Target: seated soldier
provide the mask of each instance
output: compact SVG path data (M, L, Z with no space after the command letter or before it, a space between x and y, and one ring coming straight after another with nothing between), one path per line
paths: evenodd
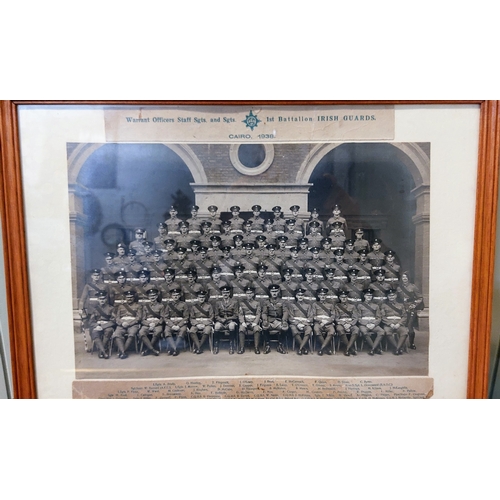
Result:
M260 354L260 336L262 329L260 325L261 317L261 303L255 299L255 291L254 286L250 285L245 288L246 298L240 299L239 302L239 345L238 354L243 354L245 351L245 340L247 335L253 335L255 354Z
M327 297L329 290L326 288L320 288L318 291L318 301L313 304L313 319L314 317L313 331L320 343L320 347L318 351L318 355L322 356L326 348L328 356L333 354L333 346L335 331L334 325L335 317L335 310L334 303L328 300Z
M298 347L297 354L300 355L307 355L309 351L306 346L307 346L312 335L313 313L313 308L304 299L306 291L304 288L300 287L296 290L296 297L295 302L290 302L288 306L289 322L291 332Z
M288 309L284 301L279 298L280 290L280 285L274 284L269 287L269 298L262 301L262 325L265 347L264 353L268 355L271 351L270 342L270 336L271 332L278 332L278 346L277 351L282 354L286 354L286 350L284 346L286 334L289 328L288 321Z
M124 302L119 304L115 310L115 317L117 326L113 336L119 351L118 357L125 360L128 356L126 353L130 346L134 343L141 327L142 315L143 307L136 302L136 294L132 289L124 293Z
M408 335L408 330L406 327L406 312L404 304L397 302L397 290L391 288L387 293L387 298L388 300L381 305L382 321L384 330L389 339L394 338L397 334L398 341L393 353L396 355L402 355L403 351L402 347L406 342Z
M359 328L356 326L358 321L358 313L356 307L353 305L348 303L348 293L342 290L339 294L340 303L335 305L336 329L342 343L346 346L344 354L346 356L357 355L357 353L354 346L359 333Z
M152 353L156 356L159 356L160 352L155 348L155 344L160 341L164 330L164 318L165 306L159 302L158 303L159 291L155 288L148 291L149 303L143 304L141 327L139 331L139 338L146 347L146 349L141 352L142 357Z
M185 342L188 327L189 315L189 308L185 302L181 301L181 288L172 289L172 297L173 301L166 304L164 317L165 319L165 335L167 342L167 355L178 356L181 342Z
M109 342L113 334L116 325L114 315L114 308L109 305L108 295L106 291L101 291L96 294L98 303L94 305L89 313L89 324L90 336L94 344L97 348L99 352L99 358L109 359L109 356L107 352Z
M189 311L189 319L191 326L189 332L193 345L193 353L198 355L203 353L203 347L213 331L214 321L214 310L212 305L207 301L208 293L204 290L198 290L198 301L191 304Z
M222 299L216 301L214 312L215 316L214 339L213 354L219 354L219 342L222 335L228 336L230 342L229 353L230 355L234 354L234 349L236 342L236 338L238 326L238 301L231 297L231 286L223 286L221 289L222 295Z
M135 286L135 290L137 294L139 303L149 303L149 297L148 293L150 289L157 288L156 285L151 284L150 279L150 273L148 269L144 268L138 273L139 283Z
M358 324L361 333L370 348L369 355L373 356L375 353L381 355L382 351L379 346L379 345L386 332L380 326L382 319L381 311L379 305L373 301L374 291L369 287L364 293L364 301L357 305L359 317ZM393 336L389 336L389 340L394 342ZM373 339L373 335L377 335L374 341Z

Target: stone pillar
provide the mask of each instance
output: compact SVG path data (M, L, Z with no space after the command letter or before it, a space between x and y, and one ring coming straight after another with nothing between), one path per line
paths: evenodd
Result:
M85 250L85 228L87 224L87 218L84 213L83 208L83 200L77 193L77 188L73 185L69 187L70 228L71 253L72 267L72 280L73 302L73 308L78 310L78 300L81 294L86 281L87 268Z

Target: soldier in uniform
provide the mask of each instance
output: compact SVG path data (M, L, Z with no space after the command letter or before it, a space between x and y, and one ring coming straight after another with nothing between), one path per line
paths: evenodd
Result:
M279 235L283 234L285 231L286 222L282 217L282 213L281 208L280 206L276 206L272 208L273 214L273 227L274 229L277 233Z
M288 218L295 220L296 226L296 227L300 227L302 225L301 222L299 214L300 210L300 206L296 205L292 205L290 208L291 216Z
M148 291L157 287L155 285L151 284L150 279L150 273L148 269L144 268L138 273L139 282L135 288L138 296L138 300L141 304L150 302L149 301Z
M257 229L263 230L264 224L265 222L261 215L262 207L259 205L253 205L251 208L253 215L248 219L252 222L252 226Z
M311 216L308 222L306 223L305 228L305 234L307 235L311 234L311 229L313 222L315 227L318 227L318 233L323 236L325 235L325 226L323 222L319 218L319 212L317 208L313 208L311 212ZM316 223L320 225L316 226Z
M80 315L84 321L84 326L87 327L88 323L87 319L89 310L92 306L98 303L97 293L101 292L105 292L107 297L109 297L110 291L110 287L102 279L101 271L98 269L93 269L90 273L90 280L84 287L79 302L79 311Z
M349 281L344 285L344 289L348 294L348 302L356 305L363 301L365 287L364 280L358 280L358 275L359 271L356 269L349 269L348 274Z
M164 315L165 323L165 336L167 341L168 355L178 356L180 343L185 341L188 327L189 317L189 308L187 304L181 300L181 288L177 288L171 291L173 302L167 302Z
M107 352L109 342L116 326L114 315L114 309L109 303L108 294L104 291L97 292L97 304L93 305L89 317L89 324L90 336L99 352L99 358L109 359L109 356Z
M405 306L397 301L397 290L392 288L387 291L387 298L388 300L381 305L382 321L384 330L389 340L393 337L398 336L398 341L394 353L396 355L402 355L403 351L402 347L406 342L408 335L408 330L406 327L406 320L407 316Z
M268 244L266 248L267 248L268 253L267 257L263 260L263 264L267 266L266 275L274 282L281 282L281 271L284 265L284 261L276 255L276 245L272 244Z
M314 268L310 267L304 268L304 281L298 286L303 290L304 294L303 299L309 303L315 302L317 298L317 292L320 287L318 281L316 281L315 276L317 272Z
M165 240L165 250L163 253L163 259L169 268L172 267L173 263L178 260L178 255L176 251L175 252L176 242L173 238L169 238Z
M137 259L135 250L129 250L129 257L130 263L125 269L127 273L129 281L135 284L139 283L138 275L143 268L141 264Z
M145 240L145 229L141 228L137 228L135 231L135 240L129 244L129 254L131 249L136 252L136 257L139 261L142 256L146 254L143 244Z
M199 260L195 261L195 265L197 272L198 280L200 284L204 284L208 282L211 278L212 273L212 269L215 264L208 256L208 248L203 246L199 250L200 255Z
M335 274L334 270L330 268L325 271L326 279L320 283L320 288L323 288L327 290L327 295L326 297L328 301L335 303L339 302L339 292L344 289L344 284L342 280L335 279Z
M228 220L231 224L231 231L233 234L242 233L243 231L243 225L245 221L240 216L240 211L241 211L240 207L235 205L230 208L231 214L232 212L232 217Z
M255 296L258 300L267 299L268 297L268 289L271 284L273 284L272 280L268 277L266 273L268 268L265 264L259 264L257 267L257 276L253 280L253 284Z
M335 260L334 250L332 248L332 242L331 238L327 237L321 240L321 249L319 257L324 263L326 268L332 267L332 264Z
M203 290L204 288L201 284L197 282L197 273L195 269L189 269L187 273L187 282L183 283L181 286L183 300L188 304L191 304L198 301L198 295L199 291Z
M183 247L177 247L177 255L178 257L176 261L174 261L171 267L175 270L177 280L180 285L188 280L187 274L191 267L191 263L187 257L187 248Z
M246 243L244 246L246 252L245 255L240 258L239 261L245 268L245 275L248 279L252 280L256 277L257 273L257 267L260 263L259 259L254 253L254 243Z
M112 284L116 282L115 279L116 274L122 269L118 265L114 263L115 253L108 252L104 254L105 258L105 266L101 270L104 282L107 284Z
M234 274L234 278L230 281L232 286L233 297L237 299L241 298L246 296L245 289L252 282L244 276L245 266L238 264L233 269Z
M154 258L153 253L154 249L154 245L153 243L148 241L144 241L143 244L145 252L145 253L142 257L141 255L140 261L143 267L145 267L149 268L152 262L154 262Z
M267 247L267 239L265 235L258 235L255 240L256 246L254 253L254 254L258 259L261 262L267 258L269 254Z
M127 255L126 254L127 249L125 244L121 243L120 242L117 246L117 255L114 257L113 262L116 265L121 269L125 269L130 263L130 261Z
M189 331L190 337L193 344L193 353L198 355L203 353L203 347L211 334L212 334L214 325L214 310L212 305L207 300L208 296L208 292L204 290L198 290L198 301L191 304L189 316L191 327Z
M164 279L164 275L165 271L168 267L167 263L163 259L163 253L159 250L154 250L152 254L153 260L147 267L150 272L150 277L152 282L162 282Z
M358 321L358 315L357 308L353 305L348 303L348 294L343 290L339 292L340 303L335 305L336 327L337 332L340 337L342 343L346 346L344 356L357 355L354 345L359 333L359 328L356 326Z
M221 276L225 279L230 279L234 274L234 268L238 263L231 255L231 247L227 246L221 247L222 255L216 262L216 265L221 268Z
M235 298L231 298L231 286L224 286L221 288L222 298L215 303L215 311L214 346L214 354L219 354L219 342L222 334L228 334L230 342L229 353L230 355L234 354L234 350L238 326L238 313L239 307L238 302Z
M218 211L218 207L214 205L212 205L208 207L209 215L207 219L207 221L211 223L211 228L213 232L213 234L220 234L220 229L222 222L223 221L219 218Z
M127 283L127 274L125 270L120 270L116 275L116 279L117 283L112 286L109 294L111 305L117 306L126 302L126 293L135 289L130 283Z
M282 299L290 302L295 300L295 293L298 287L299 289L299 284L295 281L292 278L294 271L290 268L284 268L282 272L283 272L283 276L282 281L280 285L280 294Z
M290 329L293 336L298 347L297 354L300 355L307 355L309 351L306 347L312 335L313 313L313 307L305 301L304 298L306 291L304 288L300 287L296 291L296 296L295 301L289 303L288 308Z
M116 343L119 352L118 357L121 359L127 359L127 351L134 342L141 326L142 314L142 307L136 302L136 293L132 290L128 290L124 295L124 301L117 306L115 310L116 330L114 331L113 338Z
M391 286L385 282L385 271L382 269L378 269L374 274L376 281L372 282L370 286L374 292L374 299L377 303L381 304L387 300L387 293Z
M245 288L246 297L239 300L239 339L239 345L238 354L243 354L245 351L245 339L247 335L253 335L254 339L254 351L256 354L260 354L260 337L262 329L260 325L261 317L261 303L255 299L255 291L254 286L250 285Z
M276 253L277 257L281 258L284 262L290 258L290 249L293 245L289 245L288 242L288 237L284 235L279 235L276 239L278 247L276 250Z
M223 252L221 248L221 237L218 235L212 235L210 238L210 245L208 248L208 254L211 260L212 260L216 262L221 258L223 257Z
M285 262L284 267L288 268L293 270L292 279L297 282L303 281L303 270L305 263L298 258L299 248L297 247L290 248L291 258Z
M385 264L381 267L385 272L385 281L393 287L397 287L397 283L399 282L400 278L400 266L395 263L396 252L389 250L384 253L385 257Z
M359 253L354 250L354 241L351 239L345 240L344 261L349 267L353 267L358 262L359 258Z
M164 322L165 307L162 303L158 302L159 292L156 288L153 288L148 291L149 303L143 304L143 311L141 323L141 327L139 331L139 338L146 347L145 351L141 352L142 357L152 353L156 356L159 356L160 352L155 348L155 344L160 341L163 334L165 321Z
M202 258L200 251L200 249L202 245L200 240L194 240L194 239L189 241L188 253L187 257L188 259L192 264L192 265L196 266L198 261Z
M199 211L199 207L195 205L191 208L191 217L185 221L189 224L189 232L192 237L198 238L201 234L201 225L203 221L198 215Z
M366 286L370 284L372 280L373 273L372 272L372 267L370 263L368 263L367 258L368 253L365 249L361 249L358 253L359 257L359 261L353 265L353 269L358 269L358 280L362 280Z
M201 227L201 232L200 240L203 246L205 246L208 248L212 247L210 238L215 234L213 229L212 222L208 221L203 221L200 227Z
M335 222L332 226L329 235L330 240L331 238L332 249L333 251L341 249L344 249L346 237L340 222Z
M164 282L160 283L158 286L160 293L162 303L173 302L172 293L173 290L180 288L179 284L175 282L175 270L171 268L165 269L164 278Z
M322 356L326 349L328 355L333 355L333 345L335 333L334 323L335 321L335 307L333 302L327 300L329 290L323 287L318 289L318 301L312 304L314 322L313 327L313 331L320 343L320 347L318 351L318 355Z
M373 241L372 247L372 251L368 253L367 260L372 266L372 272L374 273L382 268L385 262L385 256L381 249L382 240L378 239L378 238Z
M287 219L285 223L286 224L285 228L284 233L289 239L289 241L294 242L298 242L298 240L302 239L303 235L303 233L302 229L297 227L296 222L294 219Z
M264 224L264 229L262 233L262 235L266 237L266 240L267 244L277 244L277 237L279 236L273 228L273 223L271 219L267 219Z
M332 212L333 212L332 216L327 222L327 227L331 228L333 225L339 223L341 228L344 233L346 233L348 229L346 220L345 218L341 216L341 210L339 205L335 205L333 208Z
M163 222L161 222L157 224L158 234L159 235L154 238L154 243L155 249L165 253L166 250L166 246L165 241L168 237L168 226Z
M179 225L182 221L178 216L178 212L176 206L171 206L169 210L170 216L165 222L167 226L168 230L168 234L172 237L176 238L179 233Z
M364 229L360 228L356 230L355 235L354 246L354 250L359 253L360 251L361 250L365 250L368 254L370 250L370 246L368 241L364 239Z
M359 316L358 325L362 336L369 346L370 348L369 355L373 356L376 353L381 355L382 351L379 346L381 340L385 334L384 330L380 326L382 319L381 311L379 305L373 301L374 291L369 287L364 293L364 301L358 304L358 312ZM375 341L372 339L373 335L377 335Z
M192 236L189 231L189 225L186 221L181 221L178 226L179 233L176 237L177 246L182 247L189 248L192 240Z
M416 349L415 340L415 328L417 321L417 311L424 309L424 303L422 294L416 285L410 282L410 275L408 271L406 271L401 274L401 280L397 288L398 298L405 306L407 317L406 324L408 329L410 348L414 350Z
M249 221L244 222L242 232L237 234L242 236L245 243L252 242L253 242L256 234L253 230L253 225L252 221L248 220Z
M212 305L215 305L215 302L222 299L222 288L228 286L228 281L222 279L221 274L221 268L216 265L212 269L212 275L211 280L206 282L205 287L209 294L209 299L212 303Z
M321 233L321 226L319 221L312 221L308 227L309 234L307 236L309 243L309 248L316 247L320 247L323 239L323 235Z
M299 259L306 263L307 263L313 259L313 257L312 253L309 249L309 239L307 238L299 238L298 241L299 251L298 255Z
M224 221L221 226L221 233L220 237L221 239L221 246L225 247L226 246L233 247L234 245L234 235L231 231L231 222L229 221Z
M346 283L348 279L347 273L350 267L345 263L343 257L345 252L341 249L334 250L335 261L332 263L331 268L334 272L334 278L342 282L342 283Z
M265 348L264 353L268 355L271 351L270 342L270 332L274 331L278 332L278 346L277 351L282 354L287 354L284 346L286 334L289 328L288 321L288 308L284 301L279 298L280 286L276 284L274 284L269 287L269 299L262 301L262 325Z
M311 247L310 251L312 255L312 259L306 264L315 269L316 273L315 273L314 277L316 281L320 282L325 279L325 274L327 267L324 261L320 257L321 249L318 247Z

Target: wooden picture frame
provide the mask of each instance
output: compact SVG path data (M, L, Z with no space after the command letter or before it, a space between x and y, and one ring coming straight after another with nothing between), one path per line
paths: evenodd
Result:
M25 225L18 114L18 106L41 105L235 105L241 106L258 105L289 106L361 105L372 106L395 105L414 106L437 105L476 105L480 107L479 153L477 172L476 207L472 280L471 316L467 398L487 398L490 349L491 310L492 305L497 205L500 140L500 101L474 100L453 101L445 100L428 101L421 100L371 101L246 101L0 101L0 178L2 189L2 222L5 258L14 398L36 398L36 369L33 344L33 333Z

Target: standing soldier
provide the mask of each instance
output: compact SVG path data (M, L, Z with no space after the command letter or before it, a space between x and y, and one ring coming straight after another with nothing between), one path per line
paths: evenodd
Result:
M325 279L325 274L327 267L324 261L320 258L321 249L318 247L311 247L310 251L312 255L312 259L306 264L315 269L316 272L314 276L315 280L319 282Z
M256 234L253 230L253 224L251 220L249 220L244 223L242 232L237 234L242 236L245 243L249 242L253 242L256 235Z
M304 298L306 291L303 287L297 288L295 302L290 302L288 307L290 330L298 347L297 354L300 355L307 355L309 351L306 346L307 346L312 335L313 313L313 307L305 301Z
M259 258L254 254L254 243L246 243L244 246L246 252L245 255L240 258L239 261L245 268L246 271L245 274L248 279L252 280L256 277L257 273L257 267L260 262Z
M333 251L341 249L344 249L346 237L341 227L342 227L341 222L335 222L332 226L329 235L330 240L331 238L332 249Z
M277 239L278 235L273 228L273 223L271 219L267 219L264 224L264 229L262 233L266 238L267 245L268 244L277 244Z
M277 236L276 240L278 245L278 249L277 247L276 252L277 257L281 258L284 262L290 258L290 248L294 245L288 245L288 237L284 235L280 235L282 236Z
M135 284L139 283L138 275L143 267L137 259L135 250L130 250L129 253L130 264L125 269L127 272L129 281Z
M280 286L276 284L274 284L269 287L269 299L262 301L262 325L265 347L264 353L268 355L271 351L270 342L270 332L273 331L278 332L278 346L277 351L282 354L287 354L284 345L287 332L289 328L288 321L288 308L282 299L279 298Z
M397 297L397 291L391 288L387 293L388 300L381 305L382 321L384 330L389 339L391 338L397 338L398 340L394 353L396 355L402 355L403 351L402 347L405 343L408 337L408 330L406 327L406 310L404 305L396 301Z
M173 237L179 236L179 223L183 221L178 217L178 212L176 207L172 205L169 210L170 216L165 222L167 226L168 230L168 234Z
M260 336L262 329L260 326L261 316L261 303L255 299L255 291L254 286L250 285L245 288L246 298L241 299L239 302L239 345L238 354L243 354L245 351L245 339L247 335L253 335L254 339L254 350L255 354L260 354Z
M371 264L367 262L367 257L368 253L364 248L358 252L359 257L359 261L353 265L353 269L358 269L358 280L362 280L366 287L371 283L372 279L372 268Z
M391 286L385 282L385 271L382 269L380 269L374 273L376 280L370 286L374 292L374 299L377 303L381 304L387 300L387 293Z
M241 264L239 264L234 267L233 273L234 271L234 277L231 281L233 296L234 298L238 299L246 296L245 289L252 282L244 276L245 267Z
M210 245L208 248L208 252L210 259L216 262L221 258L223 257L223 252L221 248L221 237L218 235L212 235L210 238Z
M221 274L221 268L216 265L212 269L212 273L211 280L207 281L205 285L206 289L209 294L209 299L212 303L214 305L216 301L222 299L222 287L228 286L228 282L222 279Z
M357 355L354 345L359 333L359 329L356 325L358 321L358 313L356 307L353 305L348 303L348 294L343 290L339 292L340 303L335 305L336 326L337 332L340 337L342 343L346 346L344 356Z
M157 224L158 234L159 235L154 238L154 241L155 249L160 251L162 252L166 251L166 247L165 240L167 239L168 229L167 225L163 222Z
M326 268L330 268L335 260L334 250L332 248L332 239L328 237L321 240L321 249L319 257L325 264Z
M285 262L284 267L288 268L293 270L292 279L297 282L303 281L303 274L304 262L298 258L299 248L297 247L291 247L290 250L291 258Z
M127 255L126 254L127 249L125 244L121 243L120 242L117 246L117 255L114 257L113 262L116 265L121 269L125 269L130 263L130 261Z
M294 219L287 219L285 223L286 224L285 228L284 233L289 239L292 242L297 243L299 239L303 238L303 232L301 228L297 227L296 222Z
M268 254L263 262L267 267L266 275L274 282L278 282L281 281L281 271L284 265L284 261L276 255L276 245L272 244L268 244L266 248L267 248Z
M272 208L273 214L273 227L277 234L280 235L284 233L285 231L286 222L282 217L281 207L280 206L276 206Z
M364 230L360 228L356 230L355 234L354 247L355 251L359 253L360 251L361 250L365 250L368 254L370 250L370 246L368 241L364 239Z
M351 238L345 241L344 261L349 267L353 267L358 262L359 258L359 253L354 250L354 242Z
M177 260L173 262L171 267L175 270L177 282L181 284L187 281L187 274L191 267L191 263L187 257L187 249L184 247L177 247Z
M335 279L335 273L333 269L327 269L325 272L326 278L320 285L321 288L327 289L327 300L336 303L339 301L339 292L344 289L344 284L342 280Z
M313 257L312 253L309 249L309 242L308 238L300 238L298 241L299 251L298 255L299 259L306 263L307 263L313 259Z
M186 303L181 301L181 288L175 288L172 292L172 302L167 302L164 315L165 323L165 336L167 341L168 355L178 356L179 352L179 348L181 341L185 342L188 327L189 315L189 308Z
M191 304L198 301L198 293L205 288L199 283L197 283L197 275L196 270L190 269L187 273L188 278L187 282L183 283L181 288L183 300L188 304Z
M145 229L141 228L137 228L135 231L135 240L129 244L129 254L131 249L136 252L136 256L138 260L146 253L143 244L145 240Z
M379 305L373 301L374 291L370 288L364 292L364 301L357 305L359 317L358 323L361 334L369 346L370 348L369 355L373 356L376 353L381 355L382 351L379 346L382 339L385 334L384 330L380 326L382 319L381 311ZM377 335L374 342L372 338L373 335ZM392 335L390 338L393 340Z
M310 220L306 223L305 228L305 232L308 236L311 232L311 228L314 222L314 227L317 227L315 223L319 224L318 233L323 236L325 235L325 226L323 222L319 219L319 212L317 208L312 208Z
M259 205L253 205L251 208L253 214L248 220L252 222L252 227L256 229L257 230L263 230L265 222L261 215L262 207Z
M280 294L283 300L290 302L295 300L295 295L296 291L299 286L297 282L292 279L293 273L293 269L289 268L283 268L283 278L280 284Z
M152 252L153 261L149 264L148 269L150 272L150 277L152 282L162 282L164 279L164 275L165 271L168 267L167 263L163 259L163 254L160 250L156 250Z
M192 236L189 232L189 225L186 221L181 221L179 224L178 229L179 227L179 233L176 237L176 241L178 246L187 248L190 247L190 244L192 240Z
M143 304L149 302L149 297L148 292L152 289L157 287L155 285L151 284L150 279L150 274L149 270L144 268L138 273L139 282L135 288L136 292L137 292L138 298L139 303Z
M208 247L201 246L199 251L200 257L195 264L197 272L198 277L198 281L202 284L207 282L211 279L212 269L215 264L208 256Z
M191 209L191 217L186 221L189 225L189 233L192 237L197 238L201 235L201 225L203 221L198 215L199 211L199 207L195 205Z
M356 269L350 269L348 272L349 281L344 285L344 289L348 294L348 302L356 305L363 300L365 286L364 284L364 280L358 280L358 275L359 271Z
M114 309L109 303L108 294L104 291L97 292L97 304L95 304L90 312L89 323L90 337L97 348L99 352L99 358L109 359L109 356L107 352L109 342L113 334L116 325L114 317Z
M385 255L381 252L381 248L382 240L378 239L374 239L372 246L372 251L367 255L367 260L372 266L372 271L374 273L382 268L385 262Z
M214 350L214 354L219 354L219 342L222 334L227 334L229 337L230 344L229 351L230 355L234 354L234 347L236 342L236 338L238 325L238 311L239 307L238 302L235 298L231 298L231 286L223 286L221 289L222 295L222 299L216 301L215 306Z
M333 269L335 278L343 283L346 283L348 279L347 273L349 269L348 265L344 263L344 252L341 248L334 251L335 260L332 264L330 269Z
M240 216L240 212L241 210L239 206L232 206L230 209L232 216L229 220L231 224L231 231L233 234L242 233L243 231L243 225L245 221Z
M127 274L125 270L120 270L116 275L116 279L117 283L112 286L109 294L111 305L117 306L126 302L126 293L135 289L131 284L127 283Z
M155 349L155 344L161 340L164 328L164 320L165 306L159 302L158 303L159 291L155 288L153 288L148 291L149 303L144 304L141 324L142 326L139 332L140 339L147 349L140 353L143 356L147 356L150 352L157 356L160 354L159 350Z
M208 248L212 247L211 246L211 242L210 238L214 235L214 232L212 227L212 223L209 221L203 221L200 227L201 227L201 233L200 240L203 246L205 246Z
M317 297L317 292L320 287L318 281L315 280L316 270L311 267L307 267L304 271L304 281L299 285L302 290L304 295L303 299L309 303L316 301Z
M169 238L165 240L165 250L163 253L163 259L169 268L172 267L173 263L177 260L178 260L178 255L176 251L175 252L176 242L173 238Z
M230 221L224 221L221 226L221 236L220 234L221 242L221 246L225 247L228 246L232 248L234 245L234 235L231 231L231 225Z
M309 247L320 247L323 239L323 235L321 233L321 226L319 221L312 221L309 225L309 230L308 228L309 233L307 236L309 243Z
M206 220L211 223L211 228L213 232L213 234L220 234L220 229L222 222L218 215L218 207L214 205L212 205L208 207L209 215Z
M264 264L259 264L257 267L257 276L253 280L253 284L255 297L259 300L266 299L268 298L268 291L269 287L272 283L272 281L266 274L268 267Z
M179 288L179 284L175 282L175 270L170 268L165 270L164 277L164 282L160 283L158 287L160 294L162 303L173 302L172 291Z
M269 253L267 249L267 239L265 235L258 235L255 240L256 246L255 252L254 253L257 258L261 262L267 258L269 254Z
M101 270L104 282L107 284L112 284L116 282L115 279L116 274L122 269L118 265L114 263L115 253L108 252L104 254L105 258L105 266Z
M330 229L334 224L340 224L340 227L343 232L346 233L348 229L346 220L345 218L341 216L341 210L339 206L340 205L335 205L332 210L333 214L331 218L327 221L327 225Z
M208 293L204 290L198 290L198 301L190 305L189 312L189 316L191 327L189 332L193 345L193 354L203 354L203 347L213 331L214 319L214 310L212 305L207 301Z
M400 279L400 266L395 263L395 258L396 254L393 250L389 250L385 252L385 257L386 261L382 268L385 272L385 281L391 285L392 287L396 288L398 283Z
M318 355L322 356L326 348L330 346L326 352L329 356L333 354L333 346L335 331L334 325L335 319L335 307L333 302L327 300L329 290L323 287L318 289L318 301L313 304L313 319L314 317L313 331L320 343L320 347L318 351Z
M115 313L115 317L117 326L113 336L119 351L118 357L125 360L128 356L126 352L135 340L141 326L142 314L142 307L136 301L136 293L132 290L128 290L124 296L124 302L119 304L116 308Z
M98 302L97 294L100 292L106 292L107 297L110 292L110 287L102 279L101 271L98 269L93 269L90 274L90 280L84 287L79 303L79 312L81 317L84 318L88 317L88 313L91 306L96 305Z
M236 260L238 261L240 259L245 255L246 255L246 251L244 247L244 239L242 235L235 235L233 238L233 248L231 252L232 257Z
M416 285L410 282L410 275L408 271L404 271L401 276L401 281L397 289L399 299L405 306L407 314L407 318L406 322L409 334L410 349L414 350L416 349L415 342L415 331L414 329L417 322L417 311L424 309L424 303L422 294Z
M202 245L200 240L194 240L194 239L189 241L188 255L187 257L190 262L194 265L196 266L198 261L202 258L200 251L200 249Z

